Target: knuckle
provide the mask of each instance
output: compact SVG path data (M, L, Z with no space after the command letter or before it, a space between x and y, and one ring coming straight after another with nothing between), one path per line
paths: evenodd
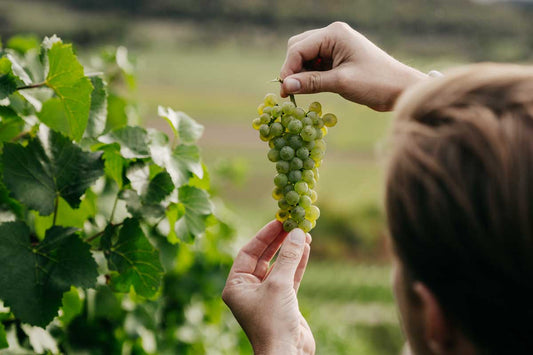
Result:
M348 27L347 23L340 21L336 21L332 23L327 27L329 27L334 30L344 30Z
M296 260L298 260L300 255L299 254L296 250L282 250L280 253L279 257L279 261L284 262L293 262Z
M296 42L297 38L297 36L292 36L288 39L287 43L287 47L289 47L289 48Z
M321 89L321 75L318 73L310 73L307 80L307 85L310 92L315 93L320 91Z

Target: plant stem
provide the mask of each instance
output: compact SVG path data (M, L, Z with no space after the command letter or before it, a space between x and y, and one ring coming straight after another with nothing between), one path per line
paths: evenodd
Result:
M109 220L109 223L112 224L114 217L115 212L117 205L119 197L120 191L119 191L115 199L114 203Z
M56 222L58 211L59 197L57 194L55 199L54 206L53 222L53 226L57 225L56 224Z
M27 136L31 135L31 131L23 131L11 139L11 142L16 142L21 139Z
M293 94L289 94L290 101L296 106L297 106L294 95Z
M39 83L23 86L16 88L16 91L28 89L38 88L46 85L46 82L42 82L40 83Z
M102 236L105 232L105 228L104 230L97 233L85 239L84 242L89 243L95 239ZM115 227L117 227L123 225L124 222L120 222L122 223L114 224L109 224Z

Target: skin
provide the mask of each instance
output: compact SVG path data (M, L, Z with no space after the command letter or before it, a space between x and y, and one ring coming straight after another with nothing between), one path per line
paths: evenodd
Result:
M309 326L299 311L297 294L309 257L311 236L298 229L285 233L280 222L272 221L263 228L240 251L229 274L222 296L247 335L256 354L315 354L315 342ZM281 96L327 91L334 92L351 101L368 106L379 111L391 111L397 98L406 88L428 78L424 74L399 62L380 49L362 35L344 23L336 22L324 28L305 32L289 39L287 56L281 70L282 85ZM394 254L393 273L393 288L402 326L408 342L403 354L470 355L477 354L475 348L448 317L431 290L421 282L408 280L403 262ZM279 255L271 267L270 262L279 249ZM320 56L322 62L313 61Z

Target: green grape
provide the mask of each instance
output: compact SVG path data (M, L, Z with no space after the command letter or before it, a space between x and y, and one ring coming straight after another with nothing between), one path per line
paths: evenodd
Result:
M271 114L272 114L272 117L276 118L281 116L282 112L281 107L279 106L273 106Z
M274 144L273 139L270 139L268 142L269 148L272 148L270 149L274 148Z
M276 163L276 171L279 173L285 174L289 173L290 169L290 163L287 161L281 160Z
M337 119L336 115L330 113L326 113L322 118L324 121L324 125L327 127L332 127L336 125L337 123Z
M315 190L310 189L309 192L311 201L313 202L311 203L315 203L317 199L317 194Z
M283 187L283 193L284 195L291 191L294 191L294 185L292 184L287 184L287 185Z
M306 217L306 212L304 208L300 206L295 206L290 212L291 217L295 220L295 221L300 222Z
M290 215L289 211L280 209L276 214L276 219L282 223L288 219Z
M310 170L314 168L316 164L314 160L310 158L308 158L303 161L303 169L308 170Z
M259 131L261 136L264 137L268 137L270 134L270 127L268 125L264 124L262 126L261 124Z
M314 179L312 179L312 180L308 182L308 186L310 189L314 189L314 188L316 184L316 180Z
M320 128L324 127L325 123L324 125L324 121L323 119L319 117L318 120L318 121L315 125L315 127L320 129Z
M273 144L276 149L280 150L287 144L286 140L282 137L277 137L272 140Z
M288 115L284 116L282 116L281 121L281 125L282 123L283 127L287 128L290 123L296 119L292 116Z
M295 134L299 134L303 127L302 122L298 120L292 120L287 127L288 131L291 133Z
M321 139L317 139L316 141L315 139L315 146L319 148L323 151L325 152L327 146L325 140Z
M291 135L288 139L288 145L296 151L297 150L302 147L304 142L300 136L301 135Z
M270 130L270 134L275 137L282 135L283 131L284 133L284 128L281 123L277 122L275 122L271 125Z
M285 231L289 232L294 229L298 227L298 224L294 219L290 218L283 222L283 227Z
M299 170L293 170L289 172L288 176L288 180L291 182L295 183L301 180L302 174L303 173Z
M300 158L296 157L292 159L290 163L290 170L298 170L302 169L303 165L303 161Z
M274 148L270 149L267 155L268 159L273 162L275 162L279 161L280 157L280 151L277 149Z
M260 116L263 112L264 107L265 109L265 104L263 103L262 103L257 107L257 111Z
M305 116L305 112L302 108L298 107L294 110L294 116L298 119L303 119Z
M278 200L278 206L281 210L288 211L290 207L290 206L285 198L281 198L283 199Z
M299 194L295 191L290 191L285 194L285 199L288 204L293 206L297 204L299 201Z
M322 107L320 103L318 102L312 102L309 106L308 111L314 112L318 114L319 115L321 115L322 111Z
M303 181L299 181L295 183L294 188L296 192L300 195L301 195L305 194L308 190L309 188L307 183Z
M284 174L279 174L275 176L274 181L275 185L279 187L284 187L288 182L288 176Z
M263 114L267 114L270 115L272 111L272 107L268 105L265 105L264 109L263 107Z
M317 206L313 205L312 205L305 210L306 214L306 218L310 220L316 220L319 218L320 214L320 210Z
M296 107L292 102L288 101L282 103L281 107L284 114L290 114L295 111L294 110Z
M295 152L293 148L289 146L284 146L280 151L280 158L287 161L292 160L295 154Z
M296 152L296 156L303 161L309 157L309 150L305 147L299 147Z
M308 142L305 142L305 147L310 151L311 149L315 147L315 145L316 145L314 140L312 140Z
M305 126L302 130L300 134L303 140L308 142L314 139L316 135L316 129L312 126Z
M328 132L328 127L325 126L321 128L322 132L323 132L323 136L326 136Z
M312 169L313 172L316 180L318 181L319 179L319 173L317 168L316 167Z
M302 173L302 180L305 182L309 183L313 181L315 177L313 171L311 170L303 170Z
M316 146L312 149L310 153L310 157L316 162L322 159L324 154L323 150L320 147Z
M313 126L315 126L316 127L319 123L320 117L316 114L314 115L307 115L311 118Z
M320 129L316 129L316 133L315 140L323 138L324 135L322 130ZM316 127L315 125L314 127Z
M318 119L319 115L318 116L317 112L311 111L307 113L307 117L311 119L312 124Z
M299 201L298 205L305 209L306 208L310 207L312 204L311 198L309 196L305 195L301 195Z
M259 118L261 122L261 124L266 124L270 123L271 117L269 114L263 113Z
M260 118L256 118L252 121L252 125L254 129L259 130L260 127L262 123L261 124Z
M304 117L301 121L304 127L305 126L309 126L313 124L313 122L311 118L309 117Z
M268 93L264 98L264 104L267 106L275 106L277 103L277 97L276 95L272 93Z
M283 190L279 187L274 187L273 191L272 192L272 197L276 200L281 200L279 199L283 198Z
M313 229L312 221L311 223L308 219L303 219L302 221L298 223L298 228L302 229L305 233L307 233Z

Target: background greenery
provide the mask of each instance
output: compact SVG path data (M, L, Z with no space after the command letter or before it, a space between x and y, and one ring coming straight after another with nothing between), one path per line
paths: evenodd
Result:
M277 92L277 85L268 82L277 75L284 58L286 41L291 35L338 20L346 21L399 59L424 71L446 68L473 61L503 61L530 62L533 58L533 27L531 6L487 5L461 0L356 0L269 1L235 0L214 1L124 0L45 1L0 0L0 35L4 38L21 33L34 33L38 38L55 33L76 44L83 63L92 65L93 55L108 45L125 45L136 61L138 79L134 90L121 93L138 106L129 118L146 126L167 129L156 117L157 105L169 106L186 112L207 127L200 143L205 163L211 170L211 180L216 197L225 202L236 227L237 238L225 243L235 249L274 214L275 204L270 196L274 167L266 159L266 148L250 125L257 107L266 92ZM337 114L340 123L327 136L328 147L318 192L322 216L315 231L311 261L301 289L301 306L315 332L319 350L323 354L396 354L402 343L389 286L389 270L381 204L383 171L381 153L391 117L345 101L331 93L296 98L300 106L318 99L326 110ZM246 345L230 344L232 351L248 352Z

